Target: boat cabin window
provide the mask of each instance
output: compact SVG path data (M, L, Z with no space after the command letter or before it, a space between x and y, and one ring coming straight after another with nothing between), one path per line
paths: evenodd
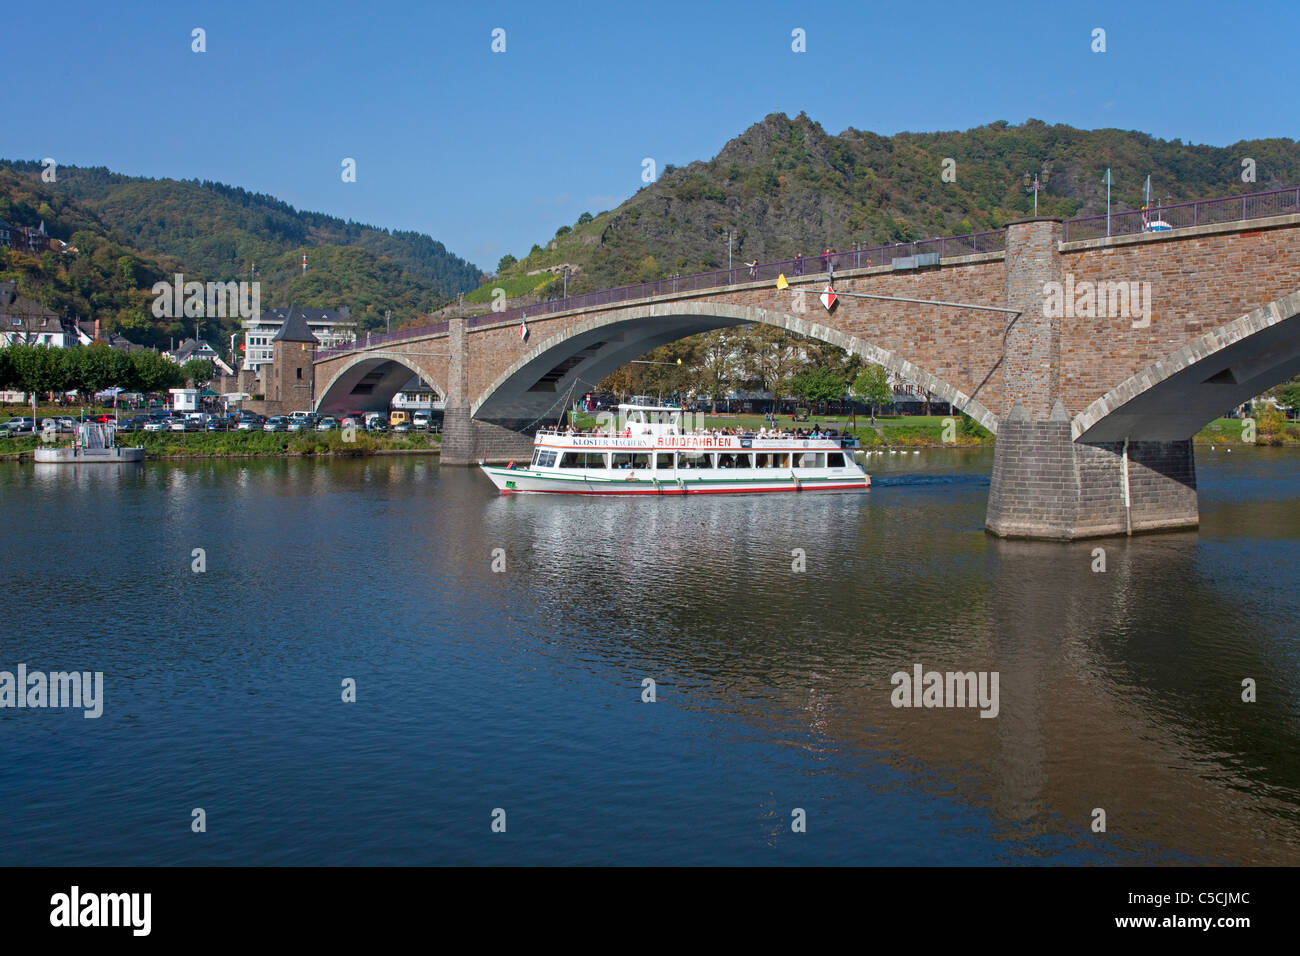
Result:
M789 453L760 453L755 456L756 460L755 467L762 468L785 468L789 467Z
M712 455L707 453L692 451L678 453L678 469L700 469L713 467L712 462Z
M658 453L656 456L656 469L661 470L673 470L673 453Z
M536 467L551 467L555 465L557 454L554 450L542 450L537 453Z
M559 468L603 469L606 467L603 453L583 452L566 452L561 456Z
M822 452L803 452L801 453L796 453L796 467L805 468L816 468L825 467L826 461L826 453Z
M845 458L843 452L828 453L827 460L827 467L840 468L845 467Z
M748 468L752 467L752 456L747 453L719 453L717 467L722 468Z
M611 469L649 469L650 455L646 453L612 453L611 458Z

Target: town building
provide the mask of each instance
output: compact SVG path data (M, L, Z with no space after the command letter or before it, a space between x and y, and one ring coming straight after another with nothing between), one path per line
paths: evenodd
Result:
M285 323L291 308L302 320L320 348L330 348L356 339L356 323L350 318L350 308L330 309L302 308L293 305L288 309L273 309L265 311L255 318L244 320L242 325L245 331L244 370L258 372L263 365L269 365L273 359L273 341Z
M83 343L84 336L73 321L62 317L57 313L33 300L18 294L16 280L0 283L0 347L14 344L65 347Z
M216 371L225 376L234 376L234 371L206 341L186 338L174 352L166 353L176 363L182 365L193 359L207 360L212 362Z
M37 229L15 226L0 220L0 246L34 254L43 253L51 248L51 240L46 232L44 220ZM64 248L64 244L59 243L60 248Z

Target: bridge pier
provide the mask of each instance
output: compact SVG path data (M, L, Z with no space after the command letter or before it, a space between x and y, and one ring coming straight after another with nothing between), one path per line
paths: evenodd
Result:
M481 461L504 462L512 459L526 461L531 458L533 441L531 436L502 425L476 420L471 417L469 389L469 356L466 318L450 318L448 332L449 370L440 459L441 465L472 465Z
M985 530L998 536L1063 540L1195 527L1199 522L1192 441L1084 443L1072 440L1071 418L1061 399L1061 318L1044 314L1044 283L1064 281L1059 246L1063 231L1059 220L1037 219L1008 224L1006 261L1006 304L1022 313L1007 330L1003 369L1004 407L1010 407L998 426Z

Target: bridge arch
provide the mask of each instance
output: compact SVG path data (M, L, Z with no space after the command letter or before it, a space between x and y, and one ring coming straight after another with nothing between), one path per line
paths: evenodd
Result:
M1176 441L1189 439L1208 422L1300 372L1300 290L1266 304L1198 338L1126 380L1087 406L1071 423L1072 439L1091 443L1125 441Z
M797 315L759 308L688 300L605 311L543 340L513 363L470 403L473 418L521 427L552 410L564 398L576 377L592 384L653 348L699 333L737 325L766 324L839 346L921 387L966 413L991 432L997 432L998 417L970 396L894 352Z
M314 410L329 414L342 413L353 410L386 412L393 398L413 375L417 375L443 399L446 395L445 387L414 359L397 351L371 350L357 353L341 366L319 392Z

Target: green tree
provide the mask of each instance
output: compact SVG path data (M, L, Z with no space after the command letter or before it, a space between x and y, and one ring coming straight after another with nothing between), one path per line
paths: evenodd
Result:
M593 216L588 212L584 212L577 218L577 225L585 225L593 220Z
M1292 409L1300 410L1300 375L1273 390L1273 394L1282 405Z
M641 259L637 266L635 277L635 281L640 282L650 282L660 277L660 269L658 263L653 255L647 255Z
M734 332L726 329L720 329L700 336L699 357L695 370L694 382L698 393L708 398L712 405L712 411L716 413L718 398L725 398L741 377Z
M13 361L13 347L0 348L0 389L9 389L19 384L18 373Z
M824 366L816 365L805 368L790 379L789 386L792 392L810 404L822 405L842 398L845 390L845 381L841 374Z
M142 350L132 354L131 359L134 372L134 384L137 390L148 393L158 393L169 387L174 380L173 369L178 375L179 371L177 366L152 350Z
M515 265L518 261L512 254L506 253L499 261L497 268L498 276L504 273L511 267Z
M180 368L180 376L182 380L193 382L196 387L211 380L214 370L213 364L210 360L195 358L184 363Z
M768 325L756 325L748 328L741 340L741 352L746 378L759 389L773 392L774 408L777 408L788 387L790 379L800 365L799 338L783 329Z
M113 351L108 345L100 343L75 350L80 352L75 368L80 372L80 382L72 385L80 390L94 393L105 389L114 384L113 379Z
M877 413L880 407L892 401L893 395L884 367L877 365L868 365L855 378L852 387L852 392L856 398L871 406L873 416Z
M40 394L60 391L67 388L68 368L63 349L53 348L46 346L9 346L18 350L14 357L19 375L19 383L21 390Z

